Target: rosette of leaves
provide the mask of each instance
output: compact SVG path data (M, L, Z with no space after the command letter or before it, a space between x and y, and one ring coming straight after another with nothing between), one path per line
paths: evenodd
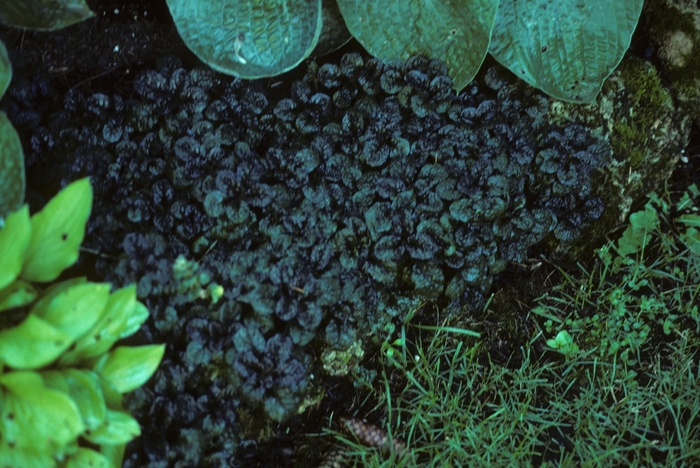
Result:
M117 341L136 332L148 315L146 307L136 299L136 289L134 285L110 292L110 284L91 283L82 278L65 280L51 285L43 291L38 284L56 280L62 271L77 260L92 202L92 190L88 179L81 179L67 186L40 211L30 218L27 205L8 215L0 234L0 459L4 467L120 467L125 444L140 434L139 424L122 406L122 395L139 387L154 373L163 356L164 345L114 346Z
M590 0L583 2L572 0L524 0L508 2L496 0L458 0L447 2L412 0L389 0L378 2L363 0L265 0L254 2L239 0L167 0L178 30L185 43L205 62L217 70L243 78L257 78L276 75L291 69L313 53L319 55L315 47L325 39L323 31L347 30L373 55L381 60L406 59L412 55L423 55L445 61L458 93L472 80L488 52L516 75L555 98L570 102L589 103L594 100L605 80L619 63L628 47L641 12L643 0Z

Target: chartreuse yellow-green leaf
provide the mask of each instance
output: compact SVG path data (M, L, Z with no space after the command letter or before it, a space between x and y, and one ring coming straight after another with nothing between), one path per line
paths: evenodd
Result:
M117 467L121 466L123 461L126 444L119 444L115 445L102 445L100 452L105 458L109 460L111 467Z
M55 461L52 454L48 452L44 452L31 448L20 448L13 446L11 447L6 440L0 440L0 460L2 460L5 466L13 467L32 468L46 468L55 466Z
M107 409L106 419L100 427L85 434L83 438L94 444L107 444L111 445L120 444L125 444L141 434L141 430L139 424L132 416L125 412Z
M104 312L109 299L109 284L87 282L75 285L60 291L47 301L42 300L32 309L32 313L50 323L70 337L74 341L86 334L97 322Z
M115 389L112 385L102 378L100 378L100 383L104 398L108 408L114 409L123 410L123 403L124 395Z
M80 447L77 452L69 457L65 468L109 468L113 466L105 456L91 449Z
M84 0L3 0L0 4L0 22L13 26L25 28L44 30L53 30L69 26L93 16L92 12L87 5Z
M72 278L62 281L54 283L43 291L41 298L37 302L34 307L37 310L45 308L58 294L76 285L86 283L87 279L84 277L75 277L77 278Z
M6 217L4 226L0 230L0 289L4 288L15 280L21 271L31 235L31 224L28 206L24 205L21 209L10 214Z
M24 306L34 301L38 295L38 293L34 287L28 282L21 280L17 280L0 291L0 312L10 309Z
M119 334L119 338L123 338L131 335L137 331L148 317L149 313L147 307L142 303L136 300L136 285L134 284L115 292L115 294L122 292L127 302L123 307L124 314L126 319L122 327L118 330L115 329L114 332Z
M104 312L93 328L77 341L74 347L59 358L59 365L64 366L72 365L88 359L99 356L109 350L116 341L132 334L138 330L141 325L148 317L148 310L143 304L136 300L136 285L131 285L116 291L110 295Z
M59 452L85 430L79 410L73 399L63 392L45 387L39 373L28 371L13 371L0 375L0 386L2 390L2 408L0 416L0 422L3 439L18 448L30 448L44 452Z
M26 255L21 277L29 281L46 282L56 279L63 270L77 261L79 253L79 248L84 236L86 223L90 213L92 202L92 189L88 178L83 178L72 183L59 192L43 209L32 217L32 235Z
M86 428L86 430L91 431L101 426L105 421L107 409L98 376L92 371L81 369L64 369L62 370L42 371L40 374L46 386L53 389L61 391L70 396L77 405Z
M71 336L65 333L46 321L30 313L18 326L0 331L0 359L9 366L16 369L35 369L49 364L58 358L74 341Z
M143 385L155 371L163 356L165 345L149 345L134 347L118 347L101 357L96 363L93 369L112 387L119 393L129 392Z

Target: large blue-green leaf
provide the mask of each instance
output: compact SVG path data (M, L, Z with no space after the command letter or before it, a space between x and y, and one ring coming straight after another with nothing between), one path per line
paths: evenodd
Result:
M11 212L19 209L24 199L25 187L24 158L21 143L18 135L11 123L4 113L0 110L0 220Z
M458 92L470 82L478 71L488 50L491 32L495 21L498 0L388 0L378 1L356 0L338 0L338 5L348 28L355 38L373 55L381 60L398 59L405 60L412 55L421 54L445 61L455 88Z
M178 31L187 46L203 61L216 70L243 78L251 79L277 75L295 67L310 54L316 45L322 28L321 0L166 0Z
M12 76L12 70L7 51L2 41L0 41L0 98L2 98L10 83Z
M326 54L336 50L352 40L352 36L346 26L337 4L336 0L323 0L322 9L322 28L316 48L312 52L312 56L318 56Z
M594 101L605 80L620 62L629 45L641 12L643 0L520 0L500 2L490 49L495 58L519 77L531 85L558 99L579 103L590 103Z
M91 17L93 14L84 0L1 0L0 5L0 22L17 27L44 30L51 30L66 27Z

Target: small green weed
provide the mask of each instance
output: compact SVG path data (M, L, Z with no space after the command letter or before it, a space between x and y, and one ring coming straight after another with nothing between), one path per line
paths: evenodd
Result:
M651 194L644 210L631 214L629 225L617 242L611 241L597 250L597 262L590 273L580 264L582 275L575 277L559 269L566 281L538 299L539 303L532 311L545 319L543 326L548 337L565 331L575 338L566 351L553 345L557 339L547 341L548 345L571 357L571 347L577 345L583 350L595 350L598 357L607 359L614 355L625 364L634 365L640 362L642 352L650 352L665 336L689 333L696 337L700 331L700 317L698 313L698 296L700 292L700 233L694 226L700 226L700 216L691 212L697 210L692 202L700 194L694 184L676 204L673 218L670 201Z
M383 361L382 385L374 390L373 398L379 402L370 414L381 421L388 438L404 441L407 448L399 453L360 444L350 436L329 430L345 450L343 457L348 466L382 467L593 466L699 466L700 450L700 369L696 361L699 345L698 293L700 289L700 219L693 205L700 193L694 185L675 204L653 195L643 211L633 214L623 237L602 247L590 272L580 265L580 274L573 275L562 270L563 282L541 298L529 319L541 322L541 328L506 365L495 365L477 334L444 323L428 327L405 324L398 340L386 344L380 356ZM551 360L553 349L562 356Z

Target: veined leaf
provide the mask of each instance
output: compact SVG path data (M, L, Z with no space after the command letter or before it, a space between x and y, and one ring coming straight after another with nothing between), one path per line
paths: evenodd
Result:
M470 82L478 71L489 49L491 33L495 23L498 0L454 0L450 1L430 0L391 0L377 1L355 0L338 0L338 6L351 33L371 54L381 60L397 59L406 60L412 55L419 54L445 61L454 83L454 88L459 92Z
M0 218L4 217L8 214L19 209L24 199L25 187L24 157L19 136L4 112L0 111Z
M3 0L0 4L0 22L13 26L25 28L44 30L53 30L69 26L93 16L91 11L84 0Z
M495 58L517 76L533 86L558 99L578 103L593 103L603 83L618 65L629 46L643 6L643 0L519 0L500 2L490 49Z
M321 0L166 0L178 31L187 46L203 61L217 71L249 79L278 75L295 67L310 54L316 45L322 28Z
M12 69L7 50L2 41L0 41L0 99L3 96L10 84L12 76Z

